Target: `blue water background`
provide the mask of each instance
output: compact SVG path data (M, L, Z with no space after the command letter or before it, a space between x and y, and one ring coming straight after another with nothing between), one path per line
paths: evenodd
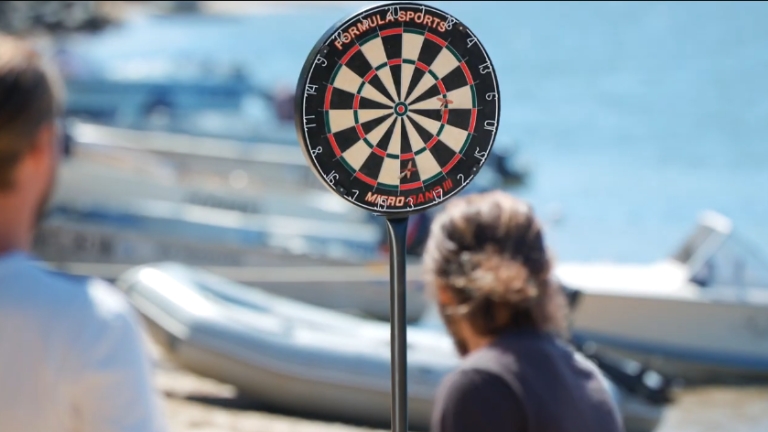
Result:
M750 2L556 3L432 2L465 22L482 41L496 66L502 97L500 135L517 141L533 172L530 185L514 192L530 201L547 224L548 240L560 260L652 261L670 253L690 230L701 210L714 209L732 218L738 229L764 250L768 247L768 3ZM139 19L85 41L84 53L104 59L183 57L242 63L263 83L294 85L307 54L320 36L351 8L304 8L288 14L223 17L183 16ZM558 223L552 222L555 214L563 216Z

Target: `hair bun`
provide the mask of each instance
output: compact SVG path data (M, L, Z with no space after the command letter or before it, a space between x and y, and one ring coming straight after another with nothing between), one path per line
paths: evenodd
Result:
M537 285L526 266L517 260L495 253L482 252L478 253L463 252L460 257L464 270L465 277L457 278L462 280L452 280L454 286L460 287L473 297L488 297L501 301L516 303L528 300L538 295Z

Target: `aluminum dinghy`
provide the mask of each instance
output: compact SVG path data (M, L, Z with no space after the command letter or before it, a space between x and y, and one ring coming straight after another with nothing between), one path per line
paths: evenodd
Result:
M132 267L144 263L170 259L201 266L215 273L248 285L258 286L267 291L320 306L387 320L389 316L389 293L388 266L384 263L364 260L365 244L353 243L354 238L338 238L319 221L302 222L318 228L309 235L268 231L244 224L240 226L219 225L214 218L207 224L179 215L160 216L144 214L137 209L113 212L91 209L87 211L52 213L35 237L34 253L53 266L67 272L113 280ZM415 283L408 286L410 299L406 312L408 321L416 321L424 312L423 284ZM357 251L361 259L351 260L342 257ZM278 223L290 223L287 217ZM294 240L297 248L289 247ZM295 222L292 228L299 228Z
M177 179L175 170L151 155L125 159L113 155L97 160L75 157L64 162L59 171L59 181L45 219L35 238L34 251L41 259L69 272L100 277L111 280L135 265L162 260L171 260L213 268L217 273L247 284L257 284L266 290L325 307L332 307L388 320L388 268L377 265L365 267L365 263L379 259L380 230L369 215L343 203L336 205L341 199L326 191L306 191L303 195L267 194L250 195L185 185ZM408 307L408 319L415 320L423 313L424 303L417 297L421 285L412 288L414 300Z
M117 283L148 323L152 337L164 350L172 362L193 372L234 385L243 393L272 406L294 411L353 421L387 424L390 418L390 329L387 323L362 318L311 305L241 285L202 270L175 263L162 263L135 267L118 279ZM446 332L411 325L408 330L408 377L410 426L416 429L427 429L435 391L441 379L458 364L458 357ZM628 431L652 431L659 422L664 408L613 386L613 393L621 408Z

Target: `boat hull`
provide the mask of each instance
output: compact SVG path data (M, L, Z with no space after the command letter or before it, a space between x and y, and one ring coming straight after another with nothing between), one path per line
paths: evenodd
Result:
M213 351L204 349L192 344L181 344L172 359L176 364L201 375L235 385L240 394L284 411L312 415L344 421L388 428L390 423L389 407L391 402L390 394L385 391L378 391L316 380L297 380L291 375L261 371L254 373L254 366L248 362L227 357ZM432 407L432 398L410 397L408 404L409 427L420 430L427 430ZM275 392L274 388L280 388L281 392Z
M147 320L152 335L173 362L196 373L235 385L244 394L255 398L264 404L286 410L371 424L388 425L390 420L390 363L389 328L387 324L359 318L252 291L247 295L237 293L243 290L227 282L172 263L134 268L118 280L118 286L125 290L134 305ZM409 348L408 356L409 426L415 430L428 430L435 390L444 376L457 366L459 361L449 337L444 332L411 326L408 330ZM627 431L651 431L657 426L664 406L651 404L619 390L614 386L612 390L623 413ZM209 287L211 295L201 296L197 290ZM218 296L226 300L220 302L211 299Z
M301 193L308 190L328 192L307 164L299 146L264 142L254 143L165 132L124 129L85 123L73 122L72 137L75 143L74 150L77 157L98 160L114 154L124 159L155 157L172 164L179 176L190 182L215 182L228 189L234 172L248 180L244 185L233 189L260 192L266 189L282 191L286 193Z
M744 302L695 299L613 295L604 293L586 291L581 293L573 318L574 333L576 337L593 342L604 352L611 352L631 358L663 374L683 379L689 384L734 383L768 379L768 307Z
M112 281L131 268L145 263L171 260L201 266L214 273L243 284L255 286L273 293L323 307L371 317L382 320L389 320L389 268L386 262L354 262L346 259L296 253L272 247L255 247L233 242L228 245L220 236L218 242L200 241L195 238L176 237L138 229L122 229L118 226L100 226L96 222L84 223L68 220L52 220L43 225L36 234L34 253L43 260L60 269L71 273L98 277ZM408 275L406 317L409 323L418 320L426 309L426 297L419 273L411 271Z

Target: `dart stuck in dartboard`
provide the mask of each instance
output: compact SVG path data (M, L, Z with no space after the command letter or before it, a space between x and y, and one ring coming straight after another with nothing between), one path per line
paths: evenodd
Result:
M322 183L342 198L361 208L386 218L389 231L392 339L392 427L397 432L407 431L405 289L405 239L408 216L438 205L464 189L483 166L496 138L500 111L499 88L494 67L485 49L474 33L458 19L434 7L419 3L393 2L369 7L333 25L320 39L309 54L299 77L295 102L297 135L309 165Z
M483 165L495 139L499 116L499 90L495 72L490 59L477 37L461 22L446 13L429 6L413 3L389 3L368 8L337 24L323 36L308 57L297 86L296 109L297 132L310 165L324 183L343 198L364 209L383 215L415 213L439 204L464 188Z

